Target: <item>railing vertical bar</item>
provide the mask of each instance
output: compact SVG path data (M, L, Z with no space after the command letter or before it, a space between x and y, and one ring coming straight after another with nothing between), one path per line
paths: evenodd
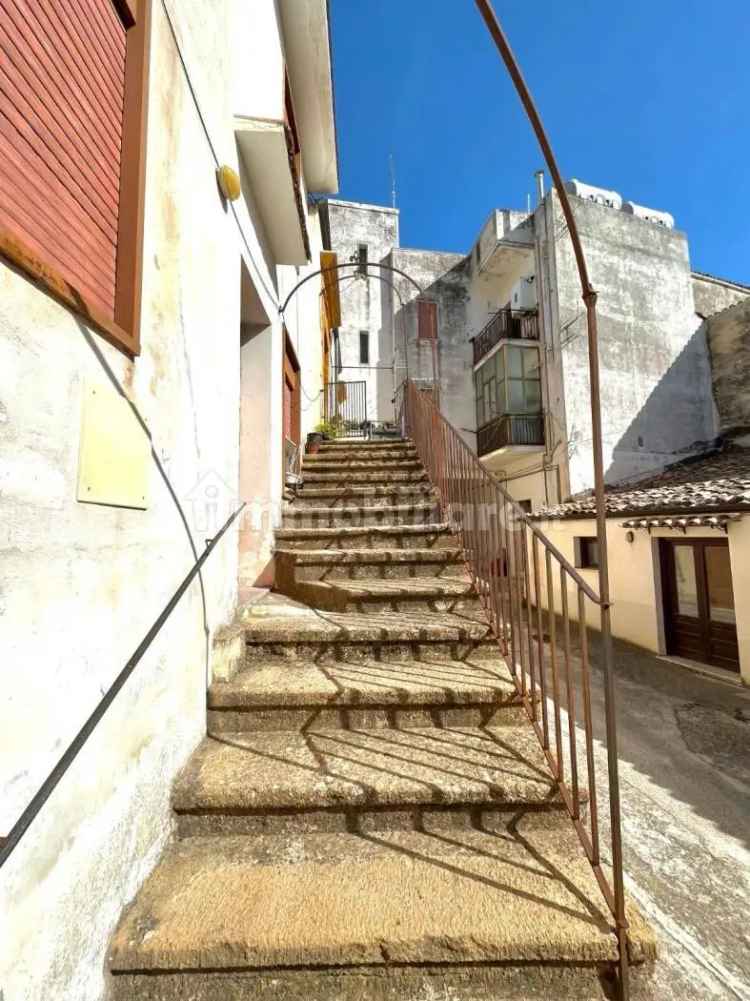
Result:
M592 865L600 865L600 849L595 767L593 728L590 683L590 673L588 651L588 632L586 620L585 597L579 587L578 595L579 635L580 639L582 688L584 719L584 728L586 737L587 771L589 798L589 808L592 851Z
M515 626L515 609L513 576L515 571L511 550L509 519L509 506L506 498L503 505L504 515L504 538L505 542L504 553L504 559L505 575L509 607L508 628L510 636L510 649L511 661L510 668L514 678L516 677L516 666L517 662L516 651L517 636Z
M523 523L515 515L514 509L514 518L513 539L514 543L516 572L515 576L517 595L518 642L519 648L519 665L521 672L521 696L526 699L528 682L527 675L528 671L527 648L524 639L524 625L523 627L525 586L526 579L524 571L523 553L521 547L521 527Z
M547 697L546 669L544 651L544 640L542 610L542 594L540 580L538 542L537 535L532 536L532 552L534 572L536 607L537 647L540 674L541 706L543 741L544 750L549 750L549 729Z
M571 662L569 609L567 582L567 573L564 567L560 566L561 605L564 635L564 661L566 692L566 705L568 720L570 755L570 769L574 811L574 819L580 819L580 807L576 735L575 731L576 709L576 689L572 675Z
M532 601L532 594L528 547L528 534L526 524L524 520L521 524L522 542L523 575L526 589L526 624L528 651L529 673L529 690L532 719L535 723L538 717L537 696L537 689L538 685L534 662L533 622Z
M549 550L545 550L545 563L548 599L548 607L547 612L550 654L550 663L552 679L555 739L558 769L557 777L562 781L564 777L564 764L562 750L562 743L559 680L556 637L556 618L554 594L554 583L551 565L551 555Z

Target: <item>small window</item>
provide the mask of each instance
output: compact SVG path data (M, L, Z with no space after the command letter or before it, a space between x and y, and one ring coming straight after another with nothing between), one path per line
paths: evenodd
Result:
M532 503L530 499L524 499L517 502L520 508L526 513L531 513L532 509Z
M369 332L365 331L361 331L359 337L359 361L361 365L369 365Z
M597 537L575 537L574 543L575 547L575 564L577 568L590 569L595 569L599 567L599 549Z
M358 270L360 274L366 275L368 266L368 247L365 243L358 246L357 260L358 264Z

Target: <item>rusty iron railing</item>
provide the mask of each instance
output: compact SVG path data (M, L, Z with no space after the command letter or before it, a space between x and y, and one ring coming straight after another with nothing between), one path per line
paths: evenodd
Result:
M619 931L617 886L622 884L622 871L614 868L611 881L602 867L599 818L601 801L618 796L617 784L610 781L608 790L597 790L594 755L588 611L600 612L603 600L502 487L436 407L429 393L425 393L410 379L399 389L403 432L411 438L439 495L443 516L459 539L465 559L495 637L513 675L516 687L543 749L547 761ZM581 723L585 752L579 756L577 724ZM627 941L619 963L627 965ZM614 738L605 719L607 744ZM613 867L623 864L613 852ZM612 830L612 840L620 834Z
M539 340L539 333L538 314L536 310L515 310L505 307L497 312L472 340L474 366L478 364L487 353L503 339Z
M619 994L622 1001L629 997L629 978L623 870L615 698L606 523L597 312L596 308L597 294L590 280L586 259L572 206L555 156L540 115L514 53L489 0L475 0L476 5L513 83L538 142L551 175L568 231L579 276L582 298L586 307L591 424L591 440L596 508L597 537L599 548L598 584L599 624L601 639L604 700L606 723L611 830L613 907L619 948Z

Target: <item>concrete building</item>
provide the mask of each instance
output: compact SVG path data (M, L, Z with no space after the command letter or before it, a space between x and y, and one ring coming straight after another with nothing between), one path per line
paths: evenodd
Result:
M207 5L93 0L91 23L71 10L64 29L33 4L25 21L13 3L0 0L0 18L13 55L3 72L4 123L0 144L0 573L0 660L4 665L1 835L8 833L206 545L242 500L248 505L177 606L134 674L1 869L0 896L5 922L0 961L0 992L6 1001L94 1001L105 996L105 953L111 930L171 835L170 782L206 731L206 681L224 669L240 593L267 579L274 528L280 517L286 441L296 444L320 419L320 381L331 330L321 329L320 280L309 281L281 318L278 308L293 285L320 266L320 218L307 192L334 193L339 183L326 0L219 0ZM219 167L230 167L242 182L238 200L225 199L216 184Z
M710 387L697 407L715 407L718 439L707 448L658 472L609 488L607 495L607 534L613 604L612 621L614 635L660 654L679 657L727 671L739 672L743 683L750 684L750 587L747 554L750 537L750 402L746 388L750 361L750 297L740 297L724 284L719 290L725 301L739 300L706 319L700 328L710 356ZM564 503L544 509L534 516L543 522L544 532L584 576L596 576L598 561L592 496L587 492ZM699 276L700 285L717 280Z
M382 346L392 345L393 383L409 374L425 386L434 384L444 414L514 497L530 508L557 503L593 484L593 470L589 442L590 404L585 313L571 246L556 192L544 194L541 179L538 205L531 214L502 209L493 210L467 255L393 248L381 260L408 273L424 291L395 274L395 289L384 289ZM691 271L687 236L675 228L672 216L625 202L618 193L571 181L569 186L598 302L604 457L607 482L612 483L661 468L685 456L702 452L718 436L705 317L748 296L747 287ZM417 298L435 305L436 341L432 343L420 318ZM377 416L391 417L389 400ZM332 233L332 248L346 234ZM368 218L378 213L369 205Z
M392 412L392 401L395 387L393 364L393 337L390 325L383 323L383 305L395 275L376 267L399 242L399 214L397 210L384 207L328 199L321 204L320 211L326 238L341 264L355 262L357 269L341 269L339 288L342 321L338 333L337 378L344 383L364 382L366 408L353 415L361 420L386 420Z

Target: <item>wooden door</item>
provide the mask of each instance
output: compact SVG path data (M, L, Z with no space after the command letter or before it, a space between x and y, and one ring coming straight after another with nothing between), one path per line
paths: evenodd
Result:
M739 672L739 658L734 601L728 543L721 539L660 540L663 581L665 624L667 652Z

